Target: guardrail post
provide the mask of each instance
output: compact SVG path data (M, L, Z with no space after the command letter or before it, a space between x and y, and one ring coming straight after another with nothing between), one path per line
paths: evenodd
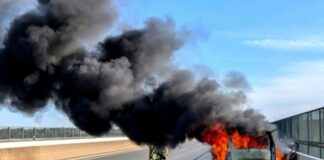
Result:
M7 130L8 137L9 141L11 138L11 131L9 126Z
M33 131L33 140L37 139L36 138L36 128L34 126Z
M21 131L21 138L24 139L24 128L22 126Z
M48 138L47 137L47 130L48 129L44 128L44 139Z
M64 126L63 128L63 138L67 137L66 136L66 132L65 134L66 131Z
M54 138L57 138L57 130L58 129L54 128Z

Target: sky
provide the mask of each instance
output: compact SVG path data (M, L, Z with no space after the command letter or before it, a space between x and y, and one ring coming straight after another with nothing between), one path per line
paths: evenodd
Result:
M107 34L129 28L140 28L149 17L171 18L179 28L184 28L190 32L190 37L184 47L174 56L174 63L181 67L204 73L218 78L231 71L238 71L245 75L252 89L247 93L249 98L248 106L256 109L265 115L268 120L272 121L324 106L324 87L322 83L324 79L324 14L322 10L324 6L324 0L315 0L311 2L304 0L270 0L266 1L254 0L229 0L223 1L207 0L203 1L189 0L132 0L124 0L115 3L119 13L118 21L114 31L107 31ZM4 106L0 108L0 126L31 126L50 127L73 126L63 114L55 110L54 105L50 104L46 109L35 115L24 115ZM31 6L25 5L26 8L18 8L20 12Z

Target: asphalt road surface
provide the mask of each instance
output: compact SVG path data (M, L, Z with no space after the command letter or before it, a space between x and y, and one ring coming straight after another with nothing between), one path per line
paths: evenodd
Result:
M169 159L167 160L212 160L212 157L210 153L210 147L206 145L204 145L194 140L193 141L189 141L181 145L180 145L175 149L169 150ZM144 149L142 150L136 151L120 154L108 156L99 157L95 158L91 158L91 160L148 160L148 149Z

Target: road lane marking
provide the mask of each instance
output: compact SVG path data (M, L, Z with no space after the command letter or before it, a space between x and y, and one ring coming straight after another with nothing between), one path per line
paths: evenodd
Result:
M100 154L89 156L80 157L76 158L71 158L65 160L90 160L102 158L110 156L118 155L120 154L131 153L141 151L146 149L148 148L143 147L145 148L128 149L130 150L123 151L119 151L107 153Z
M207 151L195 158L192 160L198 160L209 153L210 153L210 150Z

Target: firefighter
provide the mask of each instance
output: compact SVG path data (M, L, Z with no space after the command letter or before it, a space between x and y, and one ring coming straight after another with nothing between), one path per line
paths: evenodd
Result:
M151 145L149 147L149 160L166 160L168 157L168 149L165 147L158 147Z

